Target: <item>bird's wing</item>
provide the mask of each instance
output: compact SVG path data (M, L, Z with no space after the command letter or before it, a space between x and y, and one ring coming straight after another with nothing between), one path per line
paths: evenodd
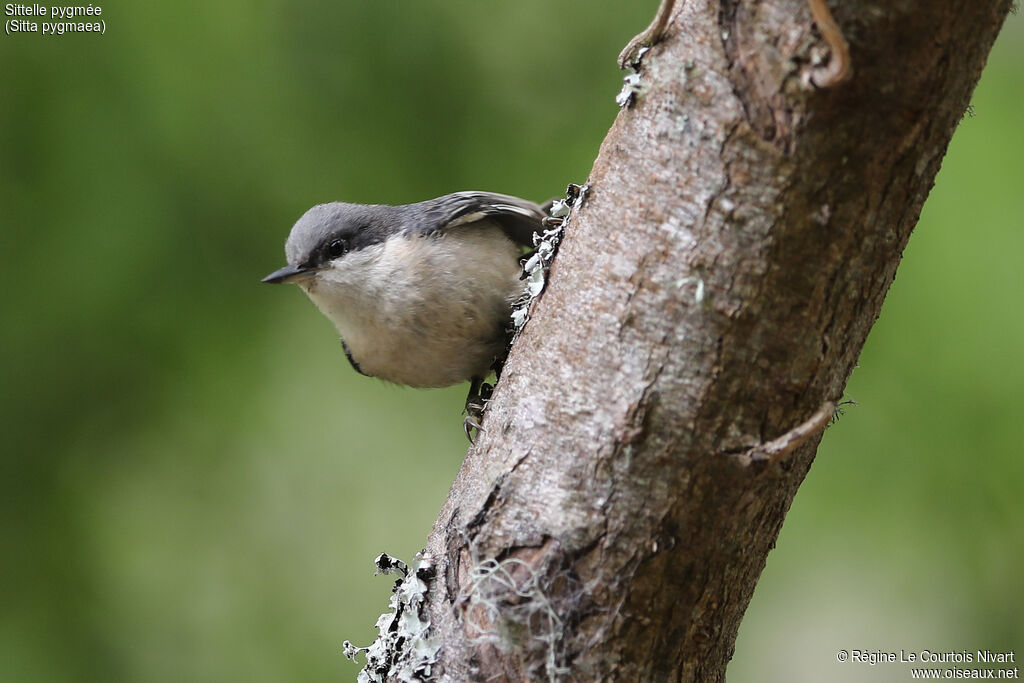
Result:
M540 206L533 202L516 197L494 193L474 191L465 191L447 195L413 205L406 205L410 210L407 214L407 231L430 234L475 222L487 218L496 222L511 240L528 248L533 246L533 234L543 230L541 221L546 215Z

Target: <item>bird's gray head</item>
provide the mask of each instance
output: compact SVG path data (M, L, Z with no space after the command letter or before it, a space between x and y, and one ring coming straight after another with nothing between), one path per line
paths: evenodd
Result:
M329 266L336 270L341 266L340 259L398 236L424 236L447 233L456 227L473 225L497 227L513 243L529 247L533 245L533 236L543 229L544 210L535 203L512 196L486 192L466 191L453 193L418 203L394 206L386 205L367 205L336 202L315 206L304 214L294 225L286 243L287 266L264 278L267 283L302 282Z
M288 265L267 276L262 281L268 283L281 283L298 281L350 253L384 241L393 233L401 229L401 221L397 207L378 205L366 205L334 202L315 206L307 211L293 226L285 245L285 252Z

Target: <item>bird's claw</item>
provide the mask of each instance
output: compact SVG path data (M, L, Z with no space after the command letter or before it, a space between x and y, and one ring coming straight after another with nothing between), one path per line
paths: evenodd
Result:
M475 445L475 441L473 433L473 429L477 431L477 433L484 431L484 430L478 418L472 415L468 415L464 420L463 426L466 435L471 444Z
M482 426L483 415L493 390L493 386L487 383L479 382L474 382L467 397L464 411L466 415L463 424L464 431L471 444L475 444L473 430L476 430L477 434L486 430Z

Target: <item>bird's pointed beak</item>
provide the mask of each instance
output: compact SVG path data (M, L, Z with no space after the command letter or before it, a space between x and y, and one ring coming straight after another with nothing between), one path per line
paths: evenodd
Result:
M299 265L289 265L275 271L262 279L261 282L271 284L289 283L302 276L310 273L310 269Z

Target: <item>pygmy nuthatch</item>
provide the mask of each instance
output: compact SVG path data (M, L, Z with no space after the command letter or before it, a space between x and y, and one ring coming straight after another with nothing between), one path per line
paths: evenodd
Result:
M354 368L362 374L413 387L442 387L469 380L471 386L466 408L478 408L480 384L505 351L512 302L522 291L520 259L524 247L533 246L532 235L542 230L543 209L537 204L516 197L484 192L458 192L422 202L398 206L331 203L312 207L294 225L284 247L288 264L263 279L265 283L297 283L337 328L345 353Z

